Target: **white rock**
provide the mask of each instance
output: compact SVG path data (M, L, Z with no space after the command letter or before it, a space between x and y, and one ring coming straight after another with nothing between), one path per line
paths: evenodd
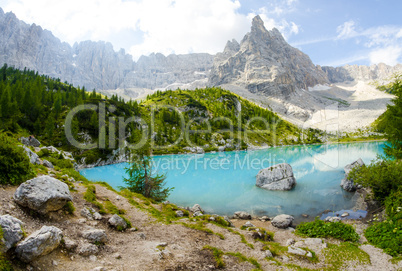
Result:
M23 232L22 227L24 223L18 219L10 215L2 215L4 216L0 216L0 226L3 232L4 246L5 251L8 251L10 249L21 240L24 236ZM0 249L1 251L2 247L0 244Z
M296 180L294 177L292 168L289 164L284 163L262 169L258 172L256 179L256 186L264 189L271 190L283 190L281 191L291 190L296 184Z
M272 219L271 224L275 227L285 229L291 226L294 219L294 217L289 215L283 214L277 216Z
M23 241L17 245L15 251L18 257L23 261L27 263L32 261L41 256L48 254L58 247L62 239L62 231L54 226L43 226L41 229L33 233L29 236Z
M18 187L13 197L14 199L19 205L27 207L40 213L45 214L51 211L57 211L61 209L68 202L72 200L67 184L49 176L40 176L25 182Z

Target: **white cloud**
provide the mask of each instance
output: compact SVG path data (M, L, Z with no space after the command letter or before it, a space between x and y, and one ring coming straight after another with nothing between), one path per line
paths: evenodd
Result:
M240 5L239 1L221 0L206 0L202 1L194 0L178 0L169 4L164 1L151 1L147 0L142 2L140 8L141 17L138 23L138 29L145 33L144 43L130 47L130 52L135 56L144 55L154 52L161 52L165 54L175 53L180 54L192 52L202 52L215 53L222 50L227 40L235 38L239 41L250 28L251 22L247 17L236 12Z
M402 47L400 46L389 46L389 47L377 49L372 51L369 55L369 57L371 64L385 63L389 65L394 65L398 64L401 60L402 54Z
M238 0L206 0L202 1L194 0L134 0L130 1L124 0L60 0L56 1L46 0L2 0L2 6L5 11L12 11L21 19L28 23L35 23L53 32L54 35L71 44L84 40L101 40L110 41L120 33L131 33L137 37L127 37L127 39L137 40L137 44L132 44L126 48L136 59L142 54L148 54L152 52L161 52L165 54L176 53L203 52L215 53L222 50L227 40L234 38L240 40L250 28L251 22L246 16L239 13L240 4Z
M350 20L341 25L337 27L337 32L338 34L337 38L340 39L348 39L356 36L357 34L357 32L355 30L355 22L352 20Z
M350 20L337 27L337 31L338 35L336 39L341 40L354 39L356 44L363 44L364 47L370 50L366 58L369 59L371 64L377 64L381 62L390 65L395 65L401 60L402 52L402 27L384 25L384 26L373 27L365 29L356 29L356 23L352 20Z

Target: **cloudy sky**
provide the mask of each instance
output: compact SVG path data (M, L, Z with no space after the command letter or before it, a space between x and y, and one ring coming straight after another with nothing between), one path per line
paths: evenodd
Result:
M263 18L267 29L278 28L290 44L308 54L315 64L338 66L346 64L369 64L382 62L392 65L402 62L402 21L401 16L402 0L186 0L28 0L0 0L0 6L5 12L12 11L20 19L28 23L35 23L53 32L58 38L71 44L88 39L96 41L101 40L111 42L116 50L123 48L136 60L141 55L147 55L153 52L160 52L166 55L173 53L179 54L197 52L207 52L212 54L223 50L227 40L234 38L239 41L250 29L252 18L258 14Z

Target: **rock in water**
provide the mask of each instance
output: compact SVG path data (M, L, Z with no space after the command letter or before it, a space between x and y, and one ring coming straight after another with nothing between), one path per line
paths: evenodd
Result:
M276 216L271 222L272 226L279 228L285 229L291 226L294 219L294 217L289 215L283 214Z
M356 189L356 185L355 185L353 180L348 178L349 173L355 168L359 168L365 165L362 159L360 157L359 159L352 163L345 166L344 169L345 173L345 177L346 178L342 179L340 186L346 191L350 192L354 192Z
M16 218L12 216L8 215L2 215L4 216L0 216L0 226L3 232L3 235L5 251L7 251L11 248L23 238L24 236L21 226L23 225L23 222ZM2 248L0 245L0 252Z
M16 253L19 258L24 262L28 263L41 256L48 254L58 247L62 239L62 231L54 226L43 226L40 230L33 233L26 239L17 245L16 249Z
M258 174L257 173L256 186L261 188L269 190L291 190L296 184L296 180L293 175L292 167L288 163L283 163L277 165L260 170Z
M14 195L14 199L18 204L22 206L27 207L40 213L45 214L52 211L56 211L61 209L67 202L72 201L72 197L70 194L68 186L64 183L56 179L49 176L42 176L29 180L19 186L16 191Z
M361 167L365 165L362 159L360 157L359 159L352 163L347 165L344 167L345 175L347 176L350 172L350 171L356 167Z

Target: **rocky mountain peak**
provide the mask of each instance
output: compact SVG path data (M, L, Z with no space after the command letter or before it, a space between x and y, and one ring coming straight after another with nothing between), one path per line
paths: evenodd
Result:
M233 84L246 88L249 92L264 94L270 96L281 97L290 95L295 92L296 88L305 88L321 83L326 83L327 79L325 74L322 70L317 68L311 61L309 57L297 49L290 46L284 39L279 31L275 28L270 31L266 29L260 16L255 16L252 22L251 32L247 33L241 42L240 47L237 51L229 50L235 47L228 43L223 53L217 54L214 60L214 65L209 78L209 85Z
M265 32L267 31L264 26L264 22L263 21L259 15L258 15L253 18L252 23L251 32L258 32L260 31Z
M226 45L224 49L224 53L237 52L240 48L240 44L234 39L231 40L233 41L227 41Z

